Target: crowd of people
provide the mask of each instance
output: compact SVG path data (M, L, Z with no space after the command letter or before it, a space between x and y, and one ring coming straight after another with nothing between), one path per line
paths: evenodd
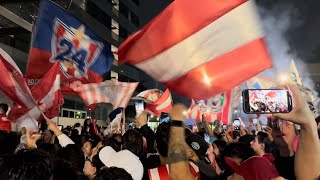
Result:
M117 133L113 131L105 136L102 132L98 134L89 120L85 121L82 127L78 124L71 128L62 130L50 119L45 120L47 126L39 131L23 128L20 133L5 131L0 131L0 180L85 180L89 179L102 180L149 180L163 180L168 179L179 180L198 179L255 180L286 179L311 180L320 178L320 150L319 135L320 123L319 118L315 120L304 99L299 94L295 87L290 88L293 95L295 106L292 112L283 114L276 114L268 118L268 124L264 126L260 123L254 125L252 119L249 120L250 124L246 130L242 125L238 131L231 124L225 131L220 121L215 121L211 127L204 121L198 122L196 130L189 129L184 124L186 107L180 104L174 106L169 114L170 122L162 122L154 132L148 125L147 113L143 112L136 119L137 127L122 133ZM0 112L4 118L7 110L4 106L0 106ZM205 134L210 134L209 142L204 140ZM299 124L301 128L297 129L295 124Z

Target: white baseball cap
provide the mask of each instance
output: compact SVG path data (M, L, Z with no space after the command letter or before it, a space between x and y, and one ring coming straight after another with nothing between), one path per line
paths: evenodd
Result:
M143 176L144 169L142 164L138 157L131 152L127 150L124 150L117 152L111 147L107 146L100 150L99 157L100 159L106 167L116 167L124 169L126 171L132 176L133 180L141 180Z

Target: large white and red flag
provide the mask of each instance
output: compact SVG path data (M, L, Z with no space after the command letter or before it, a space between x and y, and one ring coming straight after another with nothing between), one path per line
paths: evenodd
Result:
M78 94L83 100L87 106L90 106L99 103L110 103L112 104L114 109L118 108L119 107L126 108L130 99L132 96L139 83L130 83L120 82L113 80L108 80L100 83L98 83L82 84L80 81L76 81L70 84L71 89L74 89L72 90L78 93Z
M56 63L44 77L40 80L38 84L34 86L31 90L32 97L33 97L35 102L30 103L31 108L27 108L17 105L10 111L9 116L10 119L20 124L27 124L28 127L33 125L27 123L25 122L31 123L41 119L42 115L35 103L39 106L44 113L46 117L50 119L56 117L59 113L59 105L63 104L63 97L60 90L60 74L59 63Z
M30 92L22 73L14 61L4 50L0 48L0 89L3 93L5 95L10 99L19 105L23 107L30 108L33 106L32 98L27 94L30 93Z
M137 100L141 100L145 102L146 104L146 108L145 106L146 111L147 111L155 115L156 116L160 116L162 112L167 113L169 113L172 107L172 97L170 92L169 89L166 89L165 93L158 89L149 89L151 90L146 90L142 92L141 92L135 97L131 99Z
M266 47L263 31L259 21L258 15L254 1L243 0L175 0L160 14L139 31L131 36L120 45L118 52L119 61L131 64L144 71L158 81L166 85L169 89L177 92L182 95L196 99L207 99L213 96L231 89L242 82L259 73L268 68L272 67L272 63Z

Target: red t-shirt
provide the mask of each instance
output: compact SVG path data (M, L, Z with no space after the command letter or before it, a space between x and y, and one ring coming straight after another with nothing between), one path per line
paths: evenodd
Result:
M0 115L0 130L1 130L5 131L9 133L11 130L11 121L7 119L6 115L2 115L4 114Z
M169 180L169 166L167 165L163 165L153 169L149 169L148 172L150 180ZM192 163L194 162L189 162L189 166L191 174L194 176L196 180L200 179L200 174L199 169L196 164Z

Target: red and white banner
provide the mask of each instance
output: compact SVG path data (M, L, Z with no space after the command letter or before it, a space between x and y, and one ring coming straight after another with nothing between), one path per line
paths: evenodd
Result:
M155 115L156 116L160 116L162 112L167 113L169 113L172 107L172 98L169 89L166 89L165 93L158 89L149 89L151 90L146 90L138 94L136 97L132 98L134 100L140 100L144 101L147 105L146 104L145 110Z
M71 89L79 94L79 95L83 100L87 106L93 105L99 103L109 103L113 104L113 108L115 109L119 107L121 107L126 108L130 99L132 96L139 83L128 83L120 82L112 80L109 80L99 83L82 84L80 81L76 81L70 84Z
M34 99L38 104L46 116L46 117L50 119L56 117L59 113L59 105L63 104L63 97L60 90L60 74L59 63L56 63L44 77L40 80L38 84L31 89L31 93ZM17 105L10 111L9 115L9 119L10 119L21 124L25 120L27 119L31 121L38 120L42 117L40 112L33 102L31 108L25 108Z
M5 95L13 101L19 105L23 107L30 108L34 105L32 100L26 91L30 91L27 85L22 73L14 61L4 50L0 48L0 89L3 93Z
M160 14L138 32L129 37L119 48L118 53L119 61L132 64L144 71L158 81L163 83L171 90L175 91L180 94L195 99L207 99L213 96L231 89L242 82L271 67L272 63L266 47L263 30L260 24L256 7L254 1L244 0L175 0Z

